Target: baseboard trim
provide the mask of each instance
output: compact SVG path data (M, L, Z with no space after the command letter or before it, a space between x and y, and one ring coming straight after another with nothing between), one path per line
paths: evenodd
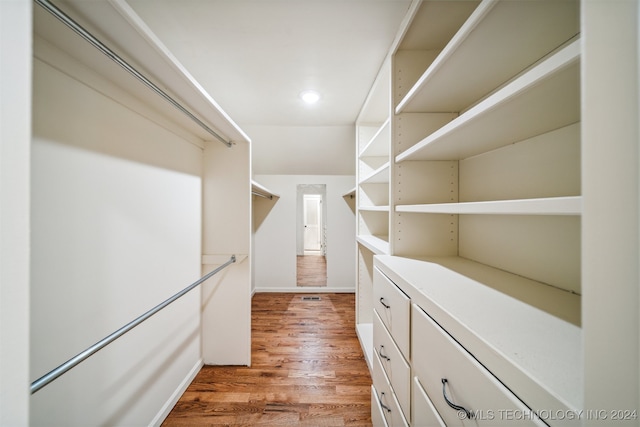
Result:
M200 358L170 397L157 414L149 425L155 427L159 427L167 417L176 404L204 365L203 359Z
M257 287L254 292L257 293L355 293L355 288L347 288L339 287L341 288L327 287L294 287L296 288L288 287Z

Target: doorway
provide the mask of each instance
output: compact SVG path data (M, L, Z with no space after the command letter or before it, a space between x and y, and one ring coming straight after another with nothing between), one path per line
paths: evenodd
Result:
M323 228L322 207L322 196L315 194L303 194L303 218L304 226L303 249L303 255L322 255L322 232Z
M326 184L298 184L297 228L297 249L296 253L297 279L297 286L305 287L322 287L327 285L326 238Z

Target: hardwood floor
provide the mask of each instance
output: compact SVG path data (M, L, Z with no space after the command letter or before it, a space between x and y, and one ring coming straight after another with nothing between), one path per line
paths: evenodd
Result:
M326 257L318 255L307 255L303 256L297 256L297 286L302 287L323 287L327 285Z
M313 294L321 300L304 301L301 297L310 295L295 293L257 293L252 300L252 367L223 366L204 366L164 422L165 427L180 426L370 426L370 375L355 333L355 294Z

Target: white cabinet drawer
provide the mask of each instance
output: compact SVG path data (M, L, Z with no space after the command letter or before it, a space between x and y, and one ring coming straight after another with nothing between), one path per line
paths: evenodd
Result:
M437 411L431 400L420 383L418 378L414 376L412 385L413 389L413 402L412 406L413 420L412 424L418 427L447 427Z
M374 351L373 360L373 383L375 395L371 399L377 399L387 424L394 427L408 427L408 424L402 412L398 401L394 393L392 388L385 375L378 356Z
M431 399L437 411L449 427L458 426L545 426L525 405L424 312L421 308L413 304L412 309L412 346L414 354L413 366L415 374ZM462 409L455 409L448 405L446 399L474 414L474 419L469 420Z
M388 427L386 420L383 413L383 409L378 398L377 392L374 386L372 384L371 389L371 413L372 423L373 427Z
M402 353L407 360L410 360L410 354L409 350L410 340L409 326L410 316L410 299L392 282L378 269L374 268L373 288L374 304L375 309Z
M378 354L379 360L386 375L395 393L405 417L410 418L410 366L405 360L400 351L389 334L378 314L374 311L373 330L373 337L374 351Z

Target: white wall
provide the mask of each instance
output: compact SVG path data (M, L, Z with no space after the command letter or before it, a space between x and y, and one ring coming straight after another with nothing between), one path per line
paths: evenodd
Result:
M265 212L260 224L256 226L254 241L254 284L256 292L265 291L301 292L316 291L355 291L355 224L354 213L342 196L355 186L355 176L309 175L255 175L255 180L281 197L273 202L256 198L253 209L260 209L260 204L268 203L271 208ZM296 287L296 236L297 184L325 184L327 193L326 201L327 217L327 287L318 288Z
M204 158L204 170L203 207L204 222L203 239L203 275L217 267L220 263L228 261L231 255L236 255L237 261L202 285L202 355L204 363L215 365L251 365L251 259L247 258L251 251L250 143L238 142L231 149L216 141L206 143Z
M31 83L31 16L32 2L28 0L0 1L0 86L0 426L28 426L29 378L28 364L29 292L29 175Z
M34 59L34 80L31 208L31 353L30 364L32 381L196 280L201 274L201 205L203 152L200 148L81 82L59 70L74 67L67 58L55 67L38 59ZM150 425L162 413L200 367L200 292L191 292L32 396L30 402L30 424L36 426ZM87 74L92 82L100 80L98 76Z
M327 126L242 126L249 135L253 143L252 149L253 169L254 175L355 175L355 146L354 142L355 125Z

